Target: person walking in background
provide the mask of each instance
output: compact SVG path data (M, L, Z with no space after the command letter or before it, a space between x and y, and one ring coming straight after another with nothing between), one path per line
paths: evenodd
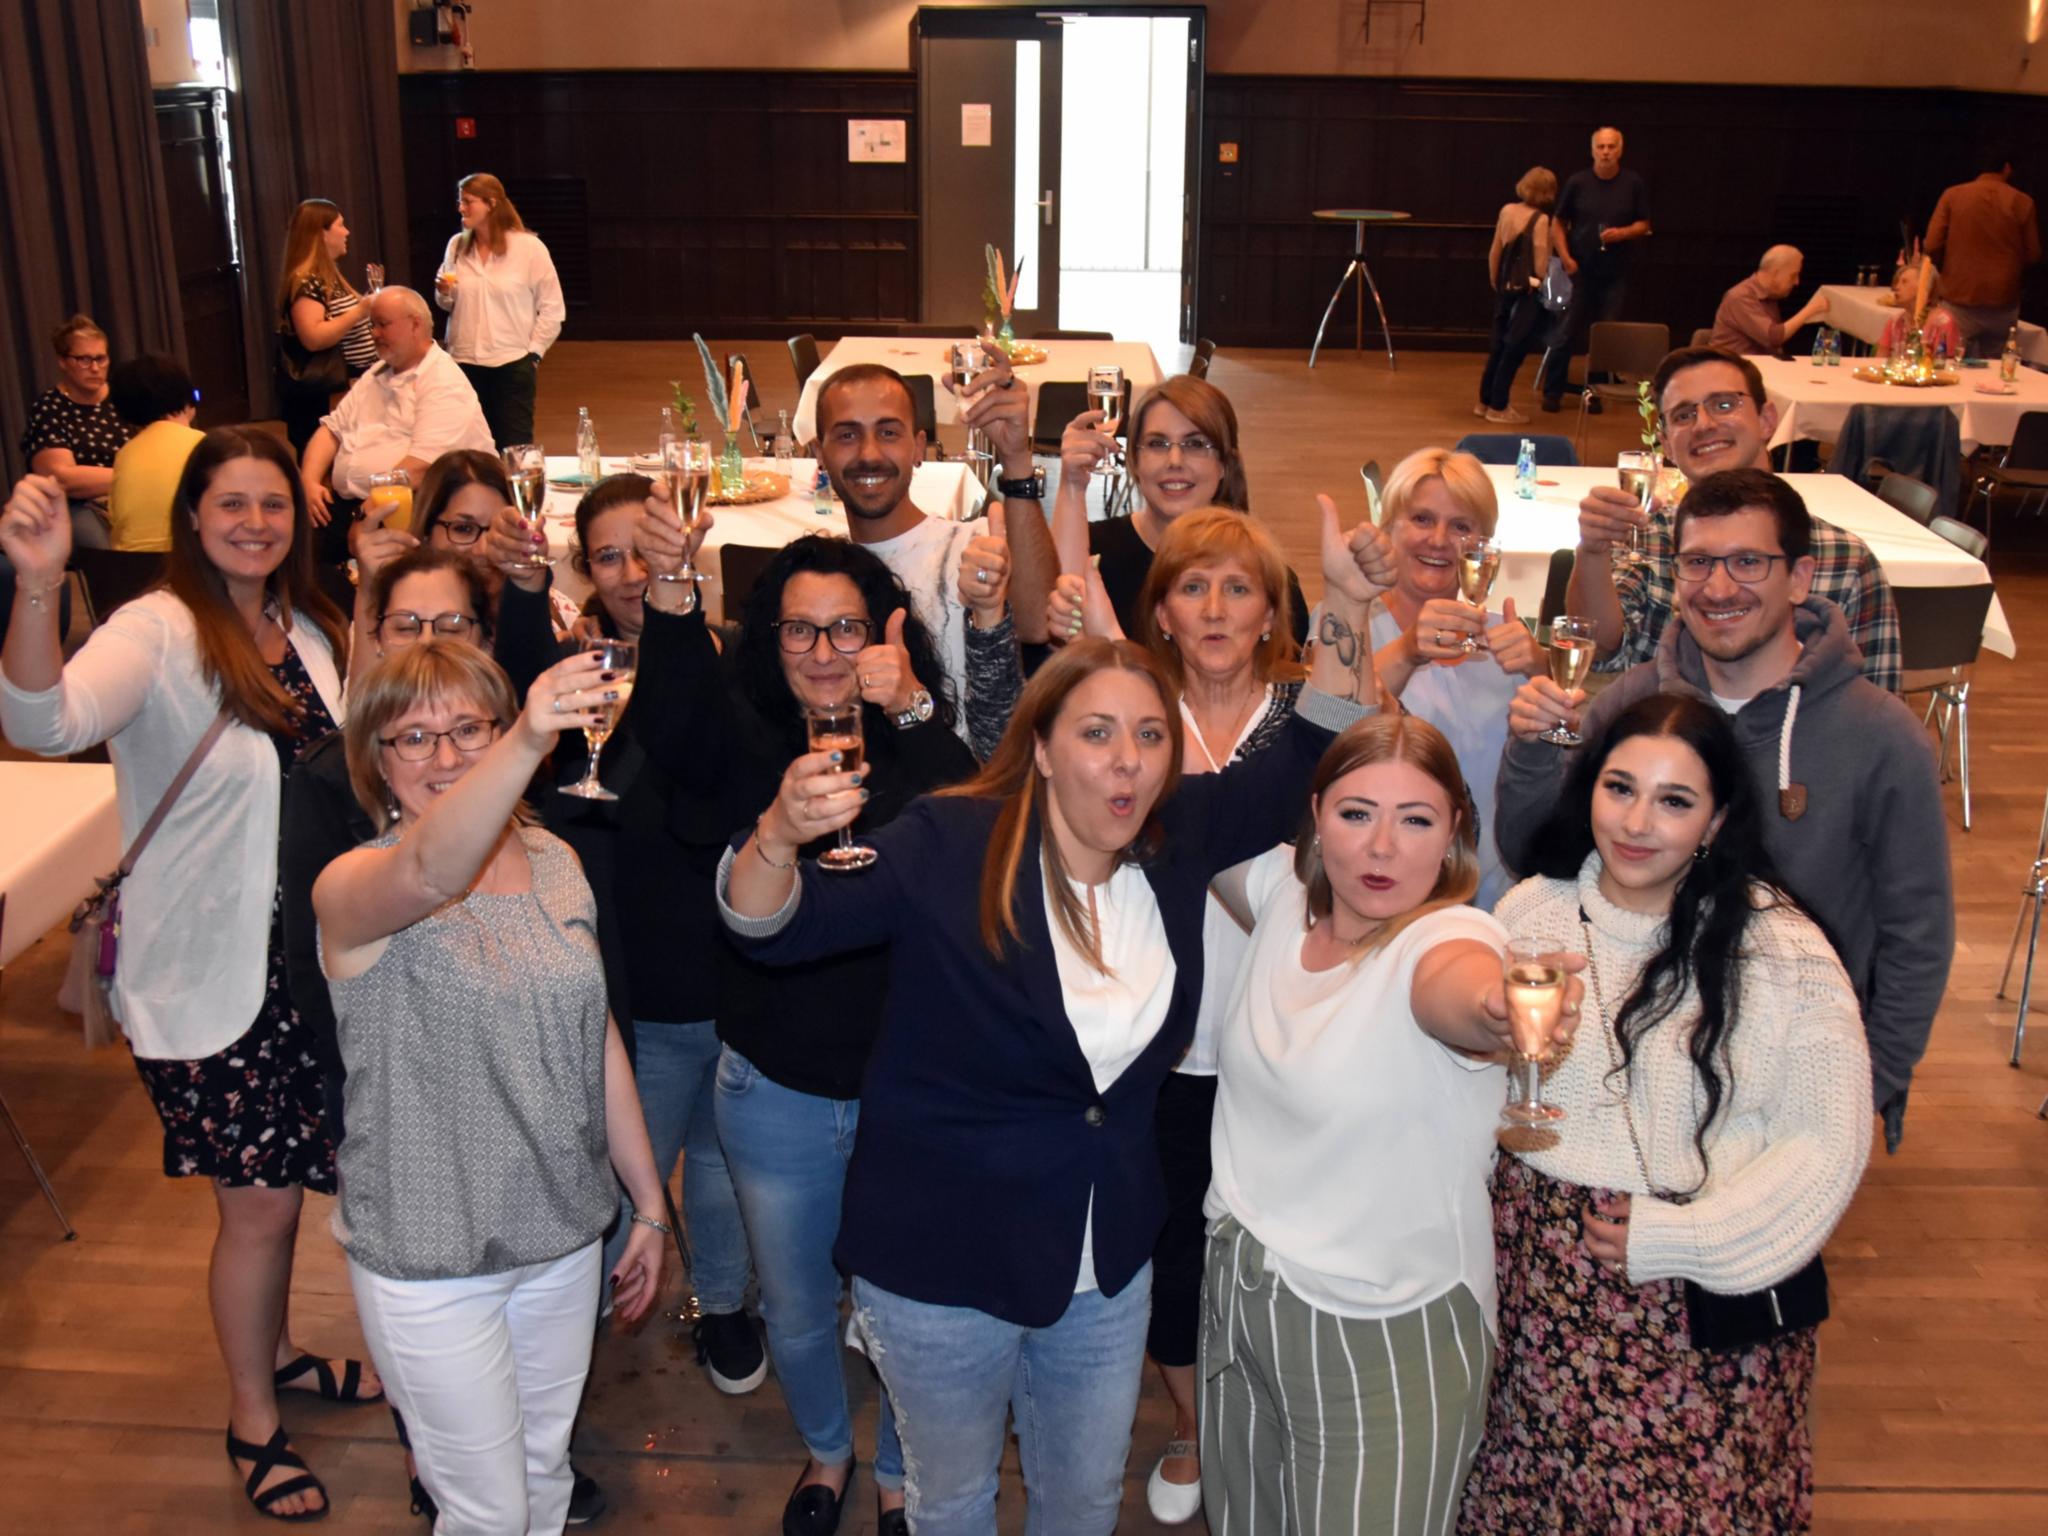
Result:
M1515 185L1516 200L1501 207L1487 259L1489 283L1495 296L1491 346L1479 386L1479 400L1474 412L1493 424L1525 424L1529 417L1510 408L1510 394L1517 370L1534 345L1547 312L1541 304L1539 292L1552 243L1551 211L1558 197L1555 173L1541 166L1531 168Z
M1922 249L1943 267L1948 307L1954 316L1970 356L1986 358L1997 356L2009 331L2017 321L2023 269L2042 260L2042 247L2034 199L2011 186L2011 153L2003 143L1988 144L1979 161L1980 172L1973 180L1944 190L1927 227Z
M1807 324L1829 313L1830 301L1819 289L1789 320L1782 317L1782 303L1800 283L1804 254L1791 245L1776 245L1765 251L1756 272L1725 292L1716 311L1709 342L1712 348L1738 356L1753 355L1783 356L1786 340Z
M115 456L113 481L108 500L111 546L115 550L161 552L169 550L171 509L188 459L205 434L192 426L200 395L188 372L174 357L146 353L115 366L108 382L110 400L134 434Z
M499 178L479 172L465 177L458 183L458 208L462 229L449 242L435 282L435 302L450 314L445 333L446 348L473 385L497 446L532 442L539 361L559 336L566 313L560 282L546 245L525 226Z
M1633 243L1651 236L1647 187L1641 175L1621 165L1625 139L1618 128L1603 126L1591 138L1592 165L1573 173L1565 182L1559 198L1551 247L1573 280L1572 295L1557 336L1544 355L1541 377L1542 410L1558 412L1571 357L1584 349L1591 324L1620 319ZM1597 414L1601 405L1596 398L1587 409Z
M300 203L289 226L277 302L280 402L291 447L301 456L336 394L378 361L371 333L369 305L339 270L338 261L348 251L349 231L338 205L324 198L311 198Z

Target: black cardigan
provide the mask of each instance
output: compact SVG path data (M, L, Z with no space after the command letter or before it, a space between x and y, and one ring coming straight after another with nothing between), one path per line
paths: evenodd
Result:
M767 963L786 964L887 944L889 979L884 1026L870 1058L835 1252L838 1267L892 1292L931 1304L974 1308L1023 1327L1047 1327L1062 1317L1074 1292L1092 1191L1095 1273L1105 1294L1119 1293L1149 1259L1167 1209L1152 1123L1161 1083L1191 1041L1203 982L1203 908L1215 873L1273 847L1296 829L1317 760L1357 708L1305 689L1297 714L1265 752L1213 774L1188 777L1160 811L1164 849L1144 865L1177 970L1166 1022L1133 1064L1100 1094L1065 1010L1043 894L1038 827L1034 824L1019 872L1015 905L1024 940L993 960L980 938L978 887L999 807L991 800L926 796L871 838L881 858L852 881L802 866L799 898L778 917L753 921L726 914L737 944Z

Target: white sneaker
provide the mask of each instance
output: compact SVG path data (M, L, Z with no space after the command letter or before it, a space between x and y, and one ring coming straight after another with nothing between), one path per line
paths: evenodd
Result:
M1474 405L1473 414L1477 417L1485 418L1488 414L1489 408L1482 402Z
M1525 414L1511 408L1499 411L1489 409L1484 412L1484 419L1490 423L1506 425L1519 425L1528 423L1530 418Z
M1147 1504L1154 1518L1162 1524L1177 1525L1191 1520L1202 1508L1202 1490L1200 1482L1184 1484L1167 1480L1163 1473L1164 1460L1179 1458L1194 1458L1198 1453L1197 1444L1191 1441L1170 1441L1164 1454L1152 1470L1147 1483Z

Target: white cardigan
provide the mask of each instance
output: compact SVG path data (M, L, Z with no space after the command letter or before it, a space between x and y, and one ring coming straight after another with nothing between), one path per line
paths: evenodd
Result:
M274 746L267 734L233 721L194 775L122 889L122 937L111 1002L138 1057L196 1060L224 1049L249 1029L263 1000L272 904L276 888L281 793ZM49 690L27 693L0 674L0 725L13 745L46 756L65 756L105 740L114 766L124 850L136 835L218 711L218 695L201 672L192 612L167 591L156 591L123 606L98 627ZM333 719L344 717L340 681L324 635L301 613L287 635Z
M1502 899L1495 914L1510 933L1549 940L1568 952L1585 952L1582 908L1593 931L1593 960L1607 1012L1601 1021L1589 975L1580 1030L1565 1059L1545 1075L1544 1097L1569 1115L1539 1151L1513 1147L1522 1159L1551 1177L1581 1186L1631 1192L1627 1274L1632 1282L1685 1278L1725 1295L1758 1290L1787 1278L1818 1252L1852 1200L1870 1152L1870 1063L1857 1002L1846 975L1818 926L1795 909L1758 909L1745 934L1739 1015L1724 1037L1723 1081L1734 1080L1706 1137L1710 1173L1704 1187L1684 1206L1649 1196L1630 1140L1617 1078L1610 1085L1612 1022L1659 942L1665 917L1626 912L1598 890L1599 856L1593 853L1574 882L1538 878L1519 884ZM1693 1134L1706 1105L1685 1043L1698 998L1690 990L1675 1013L1639 1040L1629 1075L1629 1104L1653 1181L1666 1191L1691 1191L1701 1175Z

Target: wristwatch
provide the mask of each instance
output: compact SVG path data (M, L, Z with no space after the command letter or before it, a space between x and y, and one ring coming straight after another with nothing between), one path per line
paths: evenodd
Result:
M893 717L893 724L900 729L906 729L929 721L934 714L935 706L931 693L923 687L919 687L912 692L907 709Z
M998 475L996 483L997 489L1002 498L1042 501L1044 494L1044 469L1038 466L1029 476L1019 479L1013 479Z

